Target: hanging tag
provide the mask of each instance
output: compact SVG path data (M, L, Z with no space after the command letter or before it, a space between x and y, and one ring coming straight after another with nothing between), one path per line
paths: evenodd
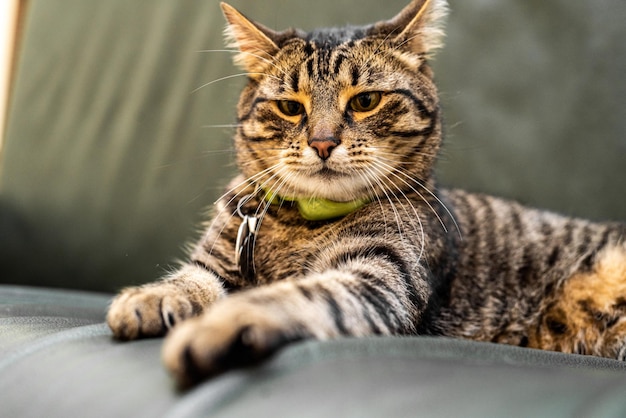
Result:
M253 252L255 243L258 218L244 215L238 231L236 242L236 249L235 260L240 273L244 279L251 281L255 278L255 272Z
M258 217L245 215L242 210L243 206L251 199L253 198L254 194L250 194L241 198L237 206L237 213L242 220L238 230L235 247L235 262L242 277L248 281L254 281L256 273L254 263L254 249L258 224Z

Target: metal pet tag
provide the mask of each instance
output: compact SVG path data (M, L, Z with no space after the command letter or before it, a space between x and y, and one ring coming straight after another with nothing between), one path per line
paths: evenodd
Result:
M242 220L238 230L236 241L235 254L235 261L239 271L243 278L250 281L254 280L255 276L254 257L254 248L258 224L258 217L252 216L244 215L241 210L242 205L246 203L251 196L246 196L238 203L237 211Z

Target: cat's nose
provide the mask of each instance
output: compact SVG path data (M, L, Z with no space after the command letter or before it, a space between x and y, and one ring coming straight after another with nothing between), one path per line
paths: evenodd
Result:
M340 140L336 138L332 137L328 137L320 139L313 138L308 141L309 146L316 150L317 154L322 160L326 160L330 157L332 150L336 148L340 144Z

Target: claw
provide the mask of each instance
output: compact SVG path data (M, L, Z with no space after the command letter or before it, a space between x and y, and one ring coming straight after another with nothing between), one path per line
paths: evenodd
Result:
M253 366L273 355L280 349L289 343L306 338L301 327L296 327L289 321L283 323L281 316L274 316L272 312L258 306L239 303L230 304L228 300L198 318L187 321L176 328L168 335L163 348L163 361L175 378L181 388L187 388L191 385L233 369Z

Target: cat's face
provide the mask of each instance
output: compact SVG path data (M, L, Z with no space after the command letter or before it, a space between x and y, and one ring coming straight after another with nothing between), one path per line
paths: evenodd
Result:
M440 129L437 98L426 56L438 41L439 29L437 24L446 7L442 1L415 1L393 20L368 27L322 30L307 34L293 30L277 33L250 22L232 8L224 7L233 38L241 51L237 61L249 72L250 82L243 91L238 108L239 124L236 139L238 162L244 174L262 187L279 195L300 198L312 197L343 201L400 193L414 186L414 180L425 182L429 177L440 140Z

